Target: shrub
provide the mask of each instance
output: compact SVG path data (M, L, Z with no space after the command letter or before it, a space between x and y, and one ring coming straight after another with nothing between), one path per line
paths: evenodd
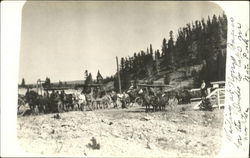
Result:
M204 111L212 111L213 109L212 105L209 99L203 99L201 104L200 105L200 109Z

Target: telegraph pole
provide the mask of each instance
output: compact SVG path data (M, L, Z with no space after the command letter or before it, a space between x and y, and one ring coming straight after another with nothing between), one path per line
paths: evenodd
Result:
M120 73L118 59L117 55L116 57L117 69L118 82L119 88L119 93L121 93L121 86Z

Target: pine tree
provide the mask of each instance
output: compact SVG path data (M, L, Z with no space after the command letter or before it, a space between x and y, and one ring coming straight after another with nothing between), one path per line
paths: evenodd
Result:
M21 87L25 87L26 85L25 84L25 80L26 79L22 78Z
M125 67L125 61L123 57L122 56L121 60L120 64L121 63L120 67L120 71L124 71Z
M160 53L158 49L157 49L155 53L155 67L157 75L159 75L160 69Z
M210 16L205 20L203 17L199 22L199 20L189 23L184 27L179 29L176 37L176 41L174 40L173 31L170 31L168 39L164 38L162 42L161 51L157 50L153 55L153 49L151 43L149 48L146 48L146 51L141 51L137 53L134 53L133 57L121 58L121 70L122 80L125 81L123 88L128 87L126 82L133 78L134 80L150 78L154 77L155 78L154 74L159 74L160 70L162 72L170 70L172 71L176 68L186 67L195 65L200 64L204 64L203 69L199 72L195 72L195 80L198 82L204 79L208 82L215 80L223 80L225 76L226 47L227 29L227 17L223 12L223 15L218 17L214 15L211 20Z
M94 83L93 82L92 74L90 72L88 78L90 84Z
M164 37L162 44L162 56L165 57L167 53L167 41Z
M85 70L84 75L84 79L86 80L88 76L88 70Z
M171 30L169 34L170 38L168 41L168 48L167 61L168 65L167 65L169 69L173 68L174 64L173 66L174 62L174 44L173 35L173 31Z
M103 83L103 78L99 71L100 70L98 70L96 78L98 84L99 83Z
M150 54L153 54L153 51L152 44L150 44Z
M92 74L90 73L88 73L88 77L87 75L85 82L85 86L87 86L92 83L93 83Z
M51 88L51 82L49 77L46 77L44 84L43 82L43 87L47 89Z
M59 79L58 87L59 86L60 88L63 84Z

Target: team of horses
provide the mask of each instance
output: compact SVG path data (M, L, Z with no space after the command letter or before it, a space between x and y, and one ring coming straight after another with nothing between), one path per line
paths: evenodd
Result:
M135 89L129 90L120 94L113 91L108 93L104 92L97 94L92 92L88 93L83 93L82 91L78 91L67 94L62 90L60 94L58 91L50 93L45 93L44 95L40 95L34 91L28 91L25 96L19 95L18 98L18 112L19 114L20 107L25 105L28 106L31 113L58 113L70 111L81 111L102 109L113 108L127 108L136 104L146 107L146 112L151 111L163 111L168 107L172 110L179 103L190 103L190 98L186 92L179 93L175 91L166 92L162 91L157 92L151 91L144 88L141 89Z

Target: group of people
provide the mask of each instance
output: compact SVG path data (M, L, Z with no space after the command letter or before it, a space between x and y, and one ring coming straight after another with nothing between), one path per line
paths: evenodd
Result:
M24 97L27 103L28 102L31 109L34 109L36 105L44 111L51 112L59 112L59 108L63 108L64 111L71 107L72 111L74 104L78 104L79 110L83 110L84 106L92 106L92 103L97 99L104 99L100 101L106 101L99 104L112 104L113 108L118 108L119 105L122 108L128 108L129 104L134 103L138 101L141 103L146 104L147 100L145 100L146 95L151 98L151 102L153 101L157 104L163 104L163 100L169 102L174 102L174 104L178 104L183 99L187 98L187 103L190 102L190 96L183 92L169 91L171 92L164 91L164 89L162 88L155 89L151 88L146 88L138 89L133 85L127 90L120 94L113 91L108 93L104 92L85 94L84 91L70 94L66 94L64 90L58 91L52 90L50 94L47 90L44 92L43 96L39 95L35 92L28 89ZM204 80L203 80L200 88L201 92L201 99L205 99L207 94L206 89L206 84ZM119 101L122 104L118 105ZM62 107L57 106L60 104ZM159 106L161 105L156 105Z

